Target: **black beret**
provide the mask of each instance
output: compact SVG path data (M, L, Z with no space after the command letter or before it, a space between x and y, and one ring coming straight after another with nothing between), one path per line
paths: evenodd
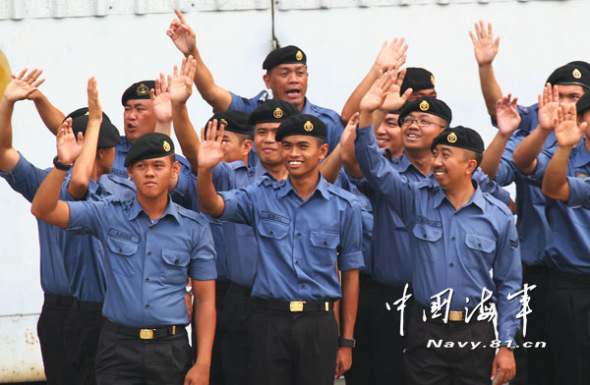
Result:
M131 146L124 163L124 167L128 167L139 161L149 159L164 157L175 153L174 144L170 137L164 133L152 132L143 135L136 140Z
M583 66L572 64L567 64L563 66L556 69L549 77L546 82L552 85L577 85L582 87L586 89L590 88L590 72Z
M264 70L270 70L275 67L281 64L306 64L306 56L304 52L299 48L292 45L280 48L274 50L269 53L264 61L262 66Z
M253 127L249 124L248 119L249 115L243 111L233 110L226 110L228 111L217 112L209 119L205 125L205 134L208 128L208 123L214 121L212 120L217 119L218 123L218 127L223 124L225 127L225 131L233 132L238 134L249 135L253 135Z
M440 99L429 97L422 97L410 102L408 102L403 106L398 119L400 122L411 112L415 112L415 111L429 114L437 116L444 119L449 125L452 119L452 111L445 102Z
M270 99L255 109L250 115L248 122L252 125L263 123L279 123L292 116L300 113L298 109L293 105L285 101L278 99Z
M589 62L578 60L580 61L573 61L569 63L567 64L585 68L590 74L590 63L587 63Z
M276 137L276 141L281 141L284 137L296 135L304 135L313 136L325 140L327 135L327 129L325 124L318 118L312 115L304 114L297 114L288 118L282 122L277 131Z
M406 74L400 90L400 94L403 94L408 88L412 88L414 92L419 90L430 89L435 88L435 80L433 74L429 71L423 68L413 67L407 67L406 70Z
M114 147L120 143L120 134L118 130L111 122L108 116L103 112L103 119L100 128L97 148L109 148ZM83 107L71 112L64 120L72 117L72 129L76 137L79 131L85 134L89 119L88 107Z
M155 88L155 81L151 80L145 80L133 84L125 90L122 96L122 105L124 106L128 100L135 99L150 99L150 90Z
M576 108L578 116L579 118L586 110L590 109L590 92L586 93L578 100L576 104Z
M439 144L450 146L457 147L476 152L476 153L483 154L485 148L483 140L477 131L473 130L473 129L461 126L450 128L448 128L442 131L433 141L431 147L432 150Z

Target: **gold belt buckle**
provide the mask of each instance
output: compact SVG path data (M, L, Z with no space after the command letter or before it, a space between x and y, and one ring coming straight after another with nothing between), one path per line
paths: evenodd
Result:
M150 340L154 338L154 331L151 329L140 329L140 336L139 334L140 339L145 340Z
M303 312L304 303L306 303L303 301L291 301L290 304L290 312Z
M450 311L449 314L449 320L452 321L463 321L464 319L463 315L463 311Z

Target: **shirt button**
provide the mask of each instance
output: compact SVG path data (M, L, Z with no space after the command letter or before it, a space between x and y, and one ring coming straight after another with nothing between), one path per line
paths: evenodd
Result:
M455 265L451 262L450 264L449 262L449 266L452 267Z
M453 235L451 238L452 241L455 241L455 237Z
M148 305L147 303L145 306L146 309L149 309L150 307L149 303Z
M295 261L295 265L299 265L299 261Z
M303 283L301 286L302 289L306 287L305 286Z
M299 232L295 235L299 237L300 235L301 237L301 232L300 234Z
M427 238L427 234L425 232L423 235L424 238Z
M323 245L327 245L327 241L325 241L324 240Z
M145 281L148 282L151 280L149 278L145 278Z
M477 246L481 248L481 243L476 244L479 245Z
M153 253L151 251L148 251L147 255L149 256Z
M302 204L301 203L300 208L303 208L305 206Z
M179 264L179 260L176 259L174 262L175 265L178 265Z
M118 250L120 252L122 252L122 248L119 247Z
M274 231L270 231L269 234L272 235L274 234Z

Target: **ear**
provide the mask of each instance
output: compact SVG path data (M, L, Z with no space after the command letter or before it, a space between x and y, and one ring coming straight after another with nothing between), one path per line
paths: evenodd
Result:
M470 159L468 162L468 167L467 165L466 173L470 174L472 175L478 167L477 162L475 159Z
M100 160L103 159L104 155L104 150L102 149L97 149L96 154L96 159Z
M243 155L246 155L252 150L253 146L253 141L249 139L247 139L243 141L242 144Z
M265 73L263 76L263 80L265 84L266 88L266 89L270 89L270 81L271 75L269 73Z
M321 145L319 149L319 159L322 160L327 156L329 148L329 144L325 143Z
M128 166L127 169L128 179L133 179L133 166L131 165L132 166Z
M177 178L179 174L181 168L181 164L177 161L175 161L172 165L172 173L171 178Z

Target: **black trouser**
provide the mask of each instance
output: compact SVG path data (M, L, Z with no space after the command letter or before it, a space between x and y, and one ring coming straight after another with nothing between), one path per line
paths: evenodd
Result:
M495 338L494 325L488 321L465 323L464 321L443 323L439 320L422 321L422 306L414 306L406 340L406 350L404 355L406 366L406 384L419 385L472 385L491 384L490 378L496 349L488 347ZM457 342L470 342L465 348L458 347ZM482 342L476 349L472 349L471 342ZM445 348L445 344L451 342L455 343L454 348ZM442 346L438 347L432 344L432 340L437 343L442 342Z
M547 335L546 316L545 311L550 271L546 266L525 266L523 268L523 284L536 285L535 289L529 292L530 298L529 306L532 312L527 315L527 327L525 341L538 342L547 342L548 338ZM550 345L542 349L532 348L528 349L524 348L519 348L514 351L516 363L516 377L510 381L511 385L522 385L526 384L535 385L547 385L554 384L555 380L555 375L554 364ZM525 363L522 363L524 357Z
M546 308L548 334L548 343L552 348L555 370L556 384L581 385L590 383L590 275L566 273L551 271Z
M251 289L232 282L230 282L226 295L223 310L218 316L218 327L223 331L221 335L221 344L223 353L222 364L226 385L240 385L247 384L249 355L248 328L250 320L256 309L256 301L250 297Z
M73 298L55 295L49 293L45 293L44 298L44 302L37 325L37 331L40 343L41 350L45 373L48 385L76 385L77 383L74 370L66 356L65 339L64 327L72 306Z
M89 385L96 384L96 376L95 361L98 342L103 323L102 310L102 302L82 302L75 300L65 326L66 334L65 338L67 355L75 370L80 384Z
M368 274L360 274L359 301L354 336L357 341L356 346L353 350L353 363L351 368L345 375L347 385L386 385L396 384L403 385L405 381L405 371L403 359L403 351L405 347L405 337L400 334L401 313L393 303L403 297L403 288L384 285L374 281ZM404 329L406 330L410 318L413 301L413 296L406 302L407 306L404 310ZM412 294L409 288L407 294Z
M119 330L120 326L109 320L105 320L100 336L96 359L96 375L98 384L105 385L131 384L136 385L183 385L185 376L192 365L192 356L186 329L182 326L177 327L177 334L149 340L144 340L123 333Z
M338 344L338 334L337 325L333 311L292 313L284 311L270 310L262 307L262 303L258 301L258 307L250 322L250 364L249 369L250 383L257 385L333 385Z
M225 298L229 285L229 281L216 281L216 304L217 320L214 340L211 360L210 385L225 385L226 381L223 369L223 359L224 351L222 345L222 339L224 332L220 326L219 315L222 314L225 304ZM192 329L192 340L193 359L196 363L197 353L197 342L195 324L195 315L193 311Z

